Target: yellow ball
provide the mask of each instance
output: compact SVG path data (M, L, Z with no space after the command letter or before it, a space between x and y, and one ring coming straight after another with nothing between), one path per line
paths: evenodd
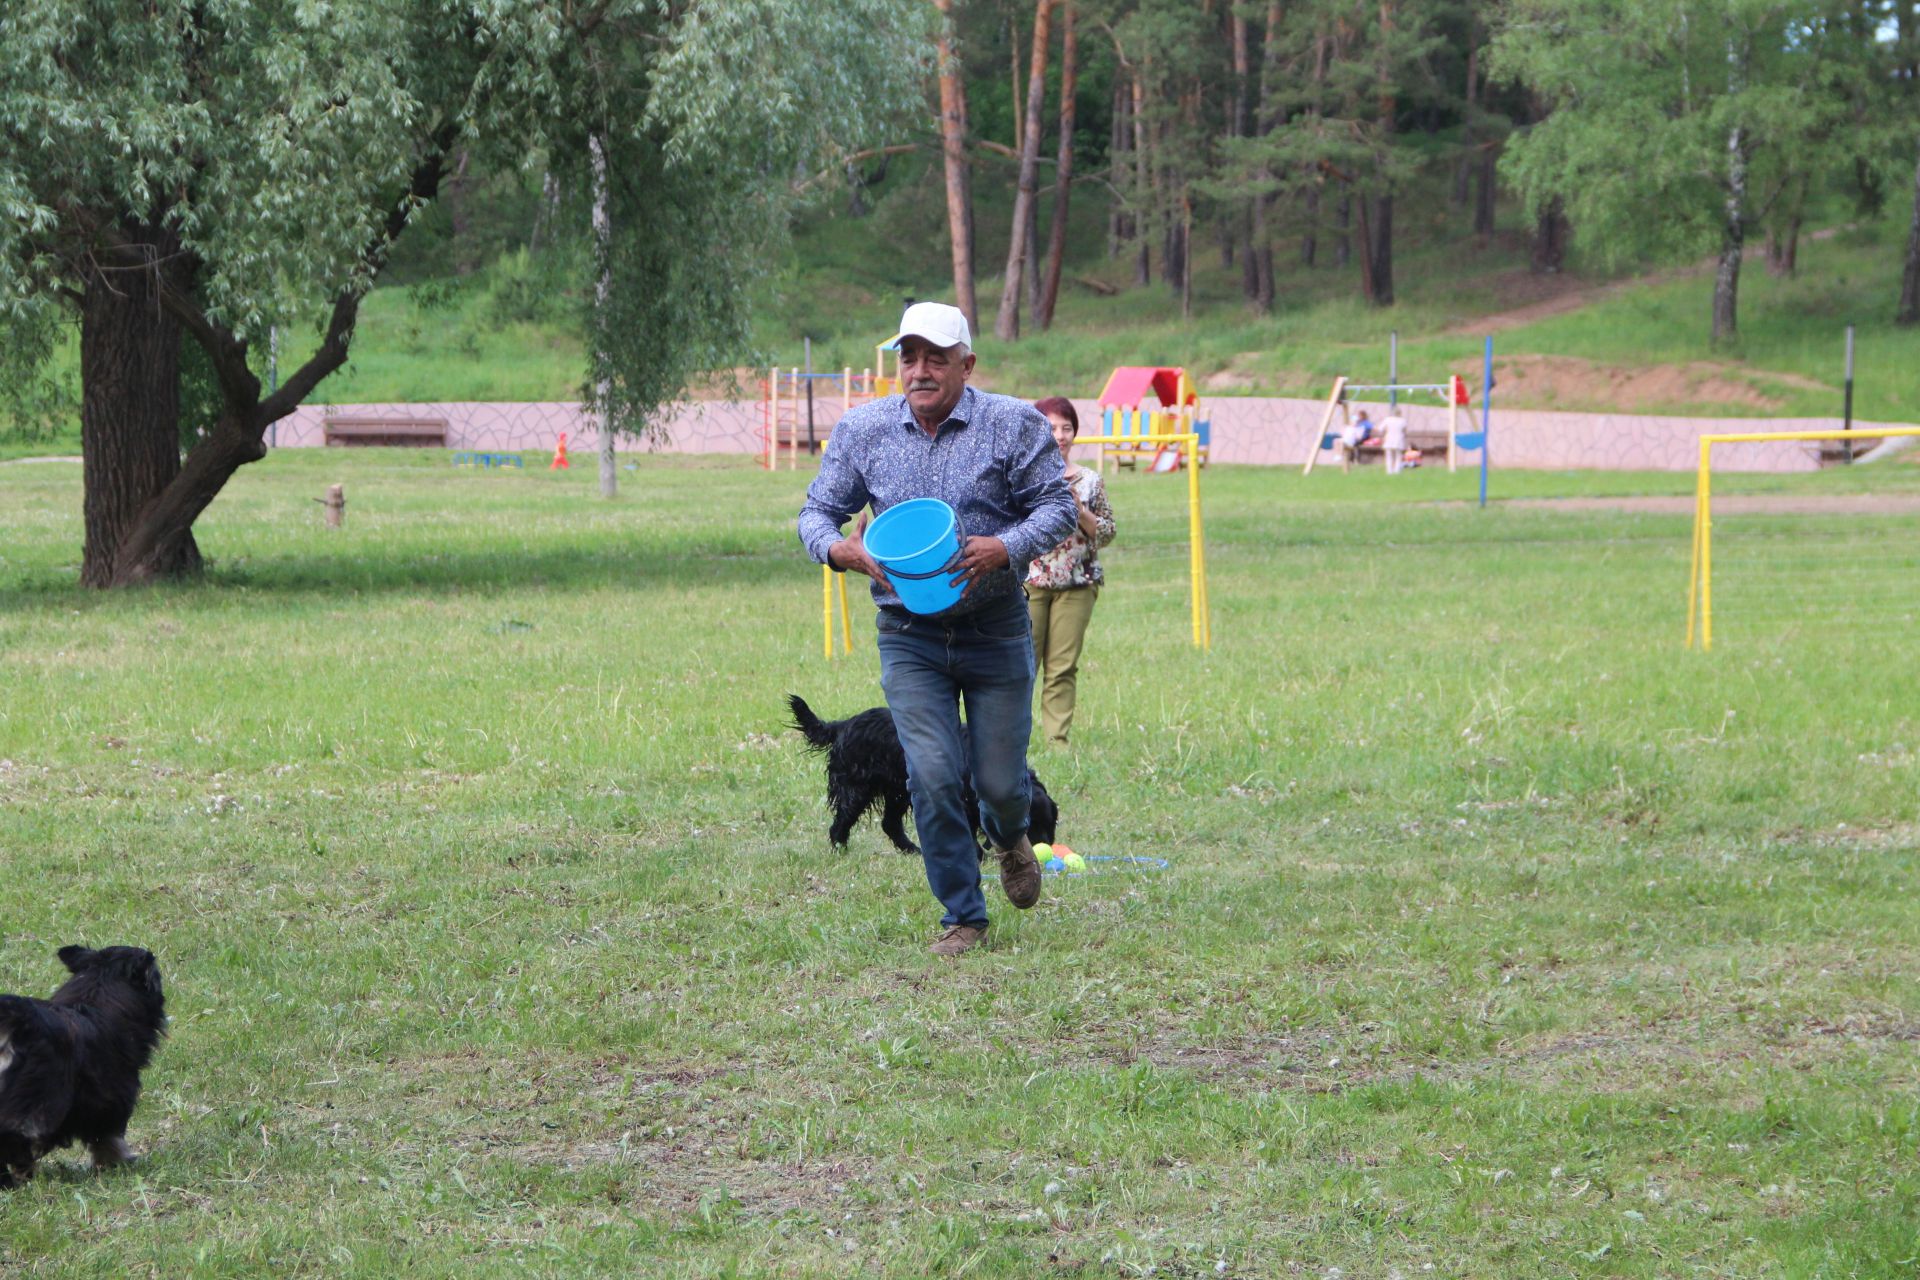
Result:
M1085 857L1068 849L1064 854L1059 854L1068 870L1074 872L1082 872L1088 869Z
M1032 844L1032 850L1036 861L1042 864L1046 863L1053 855L1053 847L1046 842Z

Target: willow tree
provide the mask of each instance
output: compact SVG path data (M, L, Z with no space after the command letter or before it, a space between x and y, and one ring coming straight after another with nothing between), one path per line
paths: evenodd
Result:
M613 209L604 302L592 308L586 393L616 430L638 432L694 369L726 363L746 344L746 286L784 227L794 175L861 141L876 118L913 97L923 39L912 0L735 0L670 4L652 0L277 0L10 0L0 11L0 382L30 386L60 324L79 323L86 538L81 581L100 588L196 573L201 565L193 524L238 468L265 456L264 434L347 359L361 302L417 210L435 198L456 148L506 164L545 150L575 192L588 189L588 136L602 134ZM182 456L179 377L183 342L204 353L218 391L218 411ZM258 356L273 325L317 327L315 351L271 393L262 388Z

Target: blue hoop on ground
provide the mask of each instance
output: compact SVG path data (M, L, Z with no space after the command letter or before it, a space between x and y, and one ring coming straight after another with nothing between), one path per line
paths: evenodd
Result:
M1090 866L1088 871L1048 871L1042 863L1042 875L1076 877L1094 874L1091 863L1111 863L1126 864L1129 868L1145 871L1162 871L1170 868L1170 860L1162 858L1134 855L1081 855Z

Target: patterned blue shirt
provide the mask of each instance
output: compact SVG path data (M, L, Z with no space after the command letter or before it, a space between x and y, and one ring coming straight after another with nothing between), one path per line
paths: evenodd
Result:
M948 614L960 615L1022 595L1021 584L1030 561L1064 541L1077 527L1077 507L1046 419L1028 403L1012 397L977 391L969 385L945 422L931 438L915 419L904 396L890 396L850 410L834 428L798 519L798 536L815 562L824 563L844 524L868 504L876 516L896 503L916 498L941 498L955 509L964 536L994 536L1005 544L1011 565L983 577ZM883 607L902 608L898 595L876 582L871 588L875 603Z

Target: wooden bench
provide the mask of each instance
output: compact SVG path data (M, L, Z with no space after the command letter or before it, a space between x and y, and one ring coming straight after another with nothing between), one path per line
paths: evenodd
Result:
M324 445L331 447L386 446L446 447L449 423L444 419L393 417L336 417L323 420Z
M1430 465L1437 460L1443 466L1447 455L1448 435L1443 431L1409 429L1407 438L1409 453L1417 453L1422 465ZM1383 438L1377 433L1358 447L1355 461L1360 463L1383 460L1384 454Z

